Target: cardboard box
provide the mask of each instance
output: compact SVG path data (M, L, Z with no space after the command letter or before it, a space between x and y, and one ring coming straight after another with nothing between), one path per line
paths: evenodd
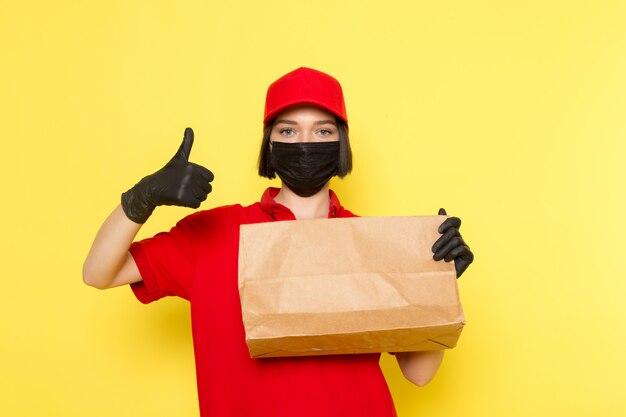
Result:
M436 231L446 216L422 216L418 217L380 217L286 221L241 226L239 258L239 287L246 338L251 357L266 357L412 351L454 348L465 322L459 298L454 264L433 260L432 245L441 235Z

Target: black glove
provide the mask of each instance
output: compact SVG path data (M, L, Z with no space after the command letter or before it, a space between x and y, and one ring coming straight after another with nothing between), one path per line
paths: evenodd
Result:
M163 168L151 175L145 177L127 192L123 193L121 198L123 210L128 218L136 223L144 224L157 205L172 205L198 208L212 189L210 182L215 178L210 170L188 161L194 138L193 130L186 127L183 140L176 154Z
M442 223L438 229L439 233L443 234L435 243L432 248L434 254L433 259L437 261L444 259L447 263L454 259L457 278L459 278L462 274L473 261L474 256L470 249L463 240L460 234L459 229L462 221L456 217L449 217ZM438 215L447 215L445 209L440 208Z

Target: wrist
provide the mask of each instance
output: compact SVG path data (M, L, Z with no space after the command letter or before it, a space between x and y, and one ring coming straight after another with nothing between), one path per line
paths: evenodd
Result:
M137 189L141 185L142 181L121 195L121 206L127 218L138 224L144 224L150 216L154 210L155 206L149 203L146 195Z

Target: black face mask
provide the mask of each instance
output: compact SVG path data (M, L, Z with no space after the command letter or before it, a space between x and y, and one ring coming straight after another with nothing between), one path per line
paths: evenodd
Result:
M332 142L315 142L295 143L271 142L272 146L270 158L270 163L285 185L299 196L304 197L309 197L320 191L325 184L337 173L339 158L339 141Z

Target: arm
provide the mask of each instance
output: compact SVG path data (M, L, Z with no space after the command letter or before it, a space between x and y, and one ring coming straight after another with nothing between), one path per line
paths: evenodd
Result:
M458 229L461 224L461 220L456 217L450 217L443 222L438 230L442 235L435 243L432 248L434 260L439 261L443 259L447 262L454 260L457 278L462 274L473 261L474 257L473 254L463 240ZM438 370L443 359L444 354L444 350L436 350L432 351L408 352L394 353L404 376L410 381L419 386L423 386L430 382ZM442 215L448 215L442 207L437 214Z
M98 232L83 266L83 279L86 284L97 288L104 289L140 281L142 279L136 264L128 251L139 230L158 205L173 205L198 208L212 188L210 183L213 179L213 175L208 169L188 161L194 138L192 129L186 128L182 143L173 158L160 170L144 178L132 188L122 195L122 202L105 221Z
M424 386L433 379L441 364L444 354L444 350L436 350L432 351L406 352L394 353L403 374L408 380L418 386Z
M438 230L442 235L433 246L434 260L438 261L443 259L447 262L454 260L457 278L462 274L473 261L474 257L473 254L463 240L458 230L461 224L461 219L454 217L450 217L444 221ZM444 350L436 350L432 351L408 352L394 353L404 376L410 381L419 386L424 386L433 379L441 364L444 354ZM443 208L439 210L439 215L448 215Z
M138 269L128 250L130 246L142 225L129 220L126 216L121 205L118 205L105 221L98 232L83 266L83 279L86 284L99 289L105 289L140 281L141 277Z

